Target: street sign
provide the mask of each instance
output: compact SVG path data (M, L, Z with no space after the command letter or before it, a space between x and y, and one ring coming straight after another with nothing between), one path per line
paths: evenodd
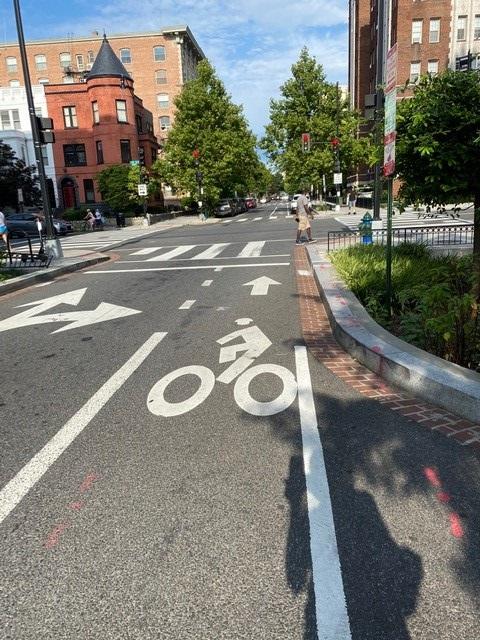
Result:
M343 174L341 173L334 173L334 184L337 185L341 185L343 182Z
M135 166L139 166L140 164L140 160L131 160L130 162L130 166L134 167Z
M143 197L147 196L148 192L148 188L146 184L138 184L138 195Z
M398 56L397 45L396 43L393 47L391 47L387 54L386 65L386 83L385 92L386 94L395 89L397 81L397 60Z

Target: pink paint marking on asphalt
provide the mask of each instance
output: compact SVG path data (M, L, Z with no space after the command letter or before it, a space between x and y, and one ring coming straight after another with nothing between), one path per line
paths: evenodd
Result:
M437 494L437 499L442 503L447 503L451 501L451 497L447 492L443 491L439 491Z
M69 509L70 509L74 511L79 511L85 506L85 502L83 501L77 501L73 502L68 505Z
M449 517L450 521L452 535L456 538L461 538L464 536L464 532L463 527L461 523L460 516L456 513L451 513Z
M58 543L61 536L70 525L70 523L66 522L62 522L53 529L49 534L45 543L44 542L44 547L49 550L54 548Z
M442 484L436 470L432 468L424 468L424 474L429 483L434 487L439 488L440 488Z
M92 486L94 482L98 480L100 478L94 473L89 473L85 478L80 486L80 492L83 493L87 492Z

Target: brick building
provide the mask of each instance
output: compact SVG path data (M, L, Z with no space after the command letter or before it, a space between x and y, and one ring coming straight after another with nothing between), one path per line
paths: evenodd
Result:
M477 66L477 58L480 54L480 0L350 0L349 63L349 87L351 106L363 112L365 105L365 96L376 91L377 37L377 17L378 3L383 1L385 9L384 28L387 35L384 52L397 41L398 45L398 59L397 76L399 86L404 86L407 82L414 83L420 75L428 73L435 74L448 68L455 69L457 58L468 55L469 50L473 55L473 66Z
M135 89L142 98L146 108L152 112L155 132L160 141L165 138L174 118L173 99L181 90L184 83L195 76L197 63L205 57L188 26L178 26L151 32L126 34L109 36L110 45L135 83ZM96 32L89 37L63 38L26 42L32 84L69 84L83 82L85 73L91 69L102 43L102 37ZM0 86L22 86L23 80L18 43L0 45Z
M142 156L147 167L155 161L159 146L153 131L153 118L151 112L144 108L142 100L134 94L134 82L104 36L100 50L84 82L78 83L44 85L48 114L53 119L55 134L53 149L60 206L67 208L81 204L98 202L102 199L94 179L101 170L110 165L130 162Z

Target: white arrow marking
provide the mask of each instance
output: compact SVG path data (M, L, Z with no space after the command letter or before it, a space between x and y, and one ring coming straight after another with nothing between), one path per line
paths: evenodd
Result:
M279 285L282 284L266 276L262 276L245 284L241 286L252 286L252 290L250 295L254 296L257 295L267 295L268 293L269 286L274 285Z
M51 333L57 333L92 324L141 313L141 311L104 302L100 303L96 309L92 310L57 313L52 313L44 315L39 314L61 304L67 304L73 306L77 306L86 292L85 288L61 294L42 300L29 303L19 306L30 308L0 322L0 332L22 327L53 322L69 322L70 324Z

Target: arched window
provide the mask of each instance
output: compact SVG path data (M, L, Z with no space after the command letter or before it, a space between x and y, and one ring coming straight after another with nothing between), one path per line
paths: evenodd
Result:
M160 93L161 94L157 94L157 103L159 108L164 109L169 107L169 96L168 94Z
M42 54L37 54L39 55L35 55L35 62L36 70L40 71L42 70L46 70L47 68L47 62L46 55Z
M121 48L119 54L120 52L120 59L123 64L129 64L132 62L131 51L129 48Z
M156 85L157 84L166 84L167 82L167 74L165 69L160 69L155 72Z

